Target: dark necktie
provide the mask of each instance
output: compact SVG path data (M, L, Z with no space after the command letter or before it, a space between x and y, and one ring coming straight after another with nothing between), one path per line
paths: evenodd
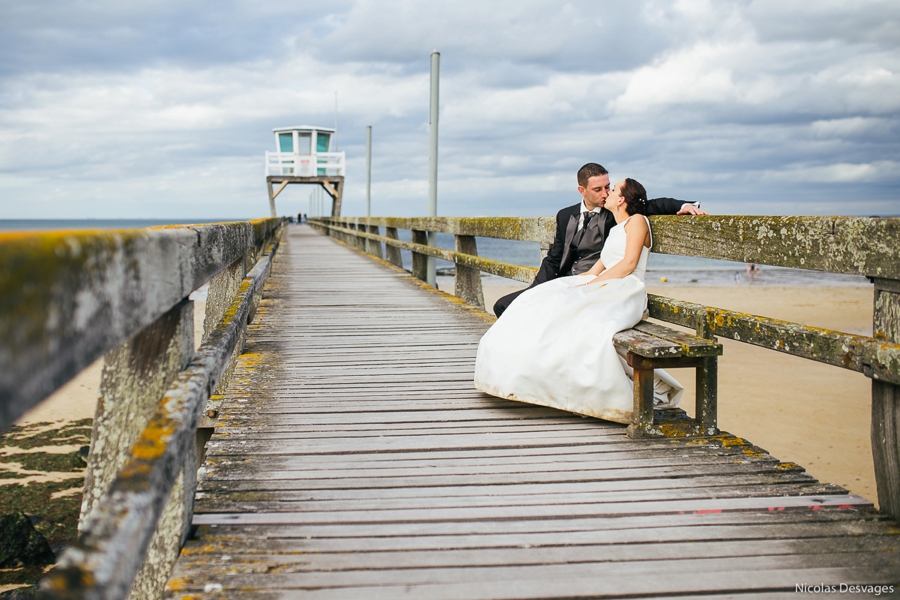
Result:
M596 213L592 212L585 212L584 215L583 225L582 230L586 229L589 223Z
M586 232L589 223L596 213L592 212L584 212L583 215L583 223L582 227L576 235L573 241L573 245L576 247L580 244Z

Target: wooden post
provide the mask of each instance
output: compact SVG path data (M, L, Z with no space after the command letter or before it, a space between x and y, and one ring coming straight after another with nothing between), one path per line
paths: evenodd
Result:
M109 353L104 360L98 404L94 421L79 526L80 527L97 502L112 484L118 472L130 457L132 447L156 411L160 401L178 374L187 367L194 354L193 323L193 303L185 299L126 343ZM196 456L190 452L183 471L173 489L149 548L147 557L135 581L130 598L155 598L160 597L190 525L191 509L196 481Z
M702 359L703 366L696 369L696 380L695 417L700 429L700 435L714 435L718 434L717 423L717 357L707 357Z
M652 426L654 417L653 410L654 368L640 368L634 367L633 378L633 409L632 424L627 427L628 436L633 438L645 437L647 429Z
M333 185L328 184L329 194L333 196L333 203L331 217L341 217L342 199L342 195L344 184L343 176L332 181Z
M359 249L360 247L360 242L359 238L357 238L355 234L348 234L346 241L351 245ZM356 230L357 228L355 221L344 225L351 230Z
M275 197L272 182L267 177L267 184L271 217L276 217L275 201Z
M354 245L360 250L367 253L367 248L368 244L366 239L357 235L358 236L354 236ZM366 226L357 220L352 227L354 229L358 232L362 231L366 231Z
M237 261L214 277L209 284L203 325L202 342L206 341L213 330L218 324L234 300L247 270L245 260ZM219 409L223 400L223 394L231 380L238 359L242 353L244 336L242 334L226 368L204 410L199 423L196 436L196 460L199 468L205 459L205 447L212 435L216 424ZM253 260L250 264L251 267L257 261ZM254 255L260 252L249 252Z
M382 243L377 241L371 240L367 240L368 245L369 247L368 252L373 255L381 259L384 259L384 255L382 247ZM367 225L367 231L372 234L379 235L379 227L374 225Z
M700 435L714 435L718 434L717 421L717 357L707 357L703 359L703 366L695 370L695 419L700 429ZM695 328L697 337L716 341L710 322L706 315L702 314L697 317Z
M482 310L485 308L480 271L474 268L456 264L455 289L455 295ZM455 235L455 251L467 254L478 256L475 236Z
M364 252L368 253L369 242L366 238L362 237L357 237L357 246ZM357 232L367 232L368 228L366 224L358 221L356 225Z
M403 268L401 252L400 248L386 244L385 243L386 260L395 266ZM385 236L395 240L399 240L397 228L391 227L385 227Z
M424 254L412 252L412 274L419 279L423 281L427 281L428 269L428 256ZM412 230L412 242L417 244L428 245L428 237L426 231L418 230Z
M872 379L872 410L871 439L879 506L881 510L895 519L900 519L900 386ZM875 289L873 320L873 336L894 343L900 342L900 280L874 279Z

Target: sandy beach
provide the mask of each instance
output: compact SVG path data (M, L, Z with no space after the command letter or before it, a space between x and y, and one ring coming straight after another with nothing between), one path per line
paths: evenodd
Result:
M719 366L719 421L721 429L745 438L767 450L780 460L799 463L820 480L838 484L873 501L878 498L875 488L869 434L870 420L870 381L860 374L724 339L725 350ZM859 334L870 335L872 319L872 290L865 287L669 287L661 284L649 287L649 292L695 302ZM36 409L21 419L19 423L93 418L101 366L99 360ZM687 388L684 408L691 414L693 410L693 374L687 370L673 373ZM485 300L489 307L502 295L523 285L485 285ZM196 302L196 317L202 315L203 302ZM440 285L443 290L452 290L452 286Z

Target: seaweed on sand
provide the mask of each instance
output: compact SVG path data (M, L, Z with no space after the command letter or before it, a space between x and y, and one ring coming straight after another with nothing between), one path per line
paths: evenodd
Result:
M80 452L55 453L45 451L60 446L83 446L90 442L91 419L82 419L54 428L48 422L14 426L0 437L0 447L33 450L29 452L14 452L0 457L0 505L2 513L22 512L28 516L37 531L44 536L57 557L64 548L76 539L84 478L70 475L84 469L84 462ZM42 577L47 567L36 565L23 565L16 568L0 570L0 585L23 584L34 584ZM19 482L15 480L33 476L37 473L64 473L70 476L53 480ZM28 473L18 473L3 469L3 463L17 463Z

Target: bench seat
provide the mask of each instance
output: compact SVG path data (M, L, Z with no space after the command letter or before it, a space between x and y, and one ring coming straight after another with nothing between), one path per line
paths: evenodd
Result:
M717 434L717 357L723 354L722 346L716 339L708 339L645 321L641 321L632 328L618 333L613 338L614 346L625 354L627 363L634 369L634 407L632 424L628 426L627 435L632 438L661 437L677 437ZM655 418L653 406L654 368L696 368L696 415L695 419L677 418L676 411L664 411L673 413L673 419Z

